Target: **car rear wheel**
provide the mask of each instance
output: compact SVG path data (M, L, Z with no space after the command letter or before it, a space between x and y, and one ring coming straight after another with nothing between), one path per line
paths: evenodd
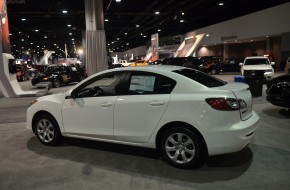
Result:
M60 81L58 79L54 79L53 84L54 87L57 88L60 86Z
M62 136L58 125L56 121L52 116L48 115L40 115L35 123L35 132L37 137L41 143L45 145L52 146L59 144L61 140Z
M203 147L202 142L198 136L196 134L189 130L185 128L181 127L177 127L168 130L164 134L161 141L161 151L164 158L172 165L178 168L186 168L199 167L202 162L204 157L203 152Z

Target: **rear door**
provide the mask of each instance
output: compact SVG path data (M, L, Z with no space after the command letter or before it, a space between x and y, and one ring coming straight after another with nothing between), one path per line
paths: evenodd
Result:
M146 72L133 72L127 76L126 94L119 96L115 104L114 113L114 138L117 140L132 142L142 143L147 142L151 135L164 113L166 109L170 99L170 94L176 83L173 80L163 76L152 73Z

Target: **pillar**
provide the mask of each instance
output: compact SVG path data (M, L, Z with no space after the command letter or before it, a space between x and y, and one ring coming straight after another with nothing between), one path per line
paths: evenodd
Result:
M85 42L84 49L86 64L87 73L89 76L93 74L107 69L108 67L107 58L106 39L104 27L103 1L104 0L85 0L85 9L86 27L85 38L86 38Z

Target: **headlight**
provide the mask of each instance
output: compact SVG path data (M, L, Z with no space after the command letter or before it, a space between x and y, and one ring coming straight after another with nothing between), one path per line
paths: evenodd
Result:
M37 102L39 101L36 99L34 100L32 100L30 105L32 105L36 103Z

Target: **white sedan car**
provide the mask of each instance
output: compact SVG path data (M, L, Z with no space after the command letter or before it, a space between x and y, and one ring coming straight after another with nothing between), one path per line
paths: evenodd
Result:
M207 155L216 155L239 151L252 141L259 121L259 117L256 112L252 110L252 98L247 84L239 83L228 83L196 70L182 67L157 65L145 67L130 67L113 69L101 72L91 76L64 93L42 97L34 101L27 111L27 127L34 132L43 145L56 145L60 142L62 137L71 137L131 145L158 149L169 163L176 167L185 168L200 165Z

